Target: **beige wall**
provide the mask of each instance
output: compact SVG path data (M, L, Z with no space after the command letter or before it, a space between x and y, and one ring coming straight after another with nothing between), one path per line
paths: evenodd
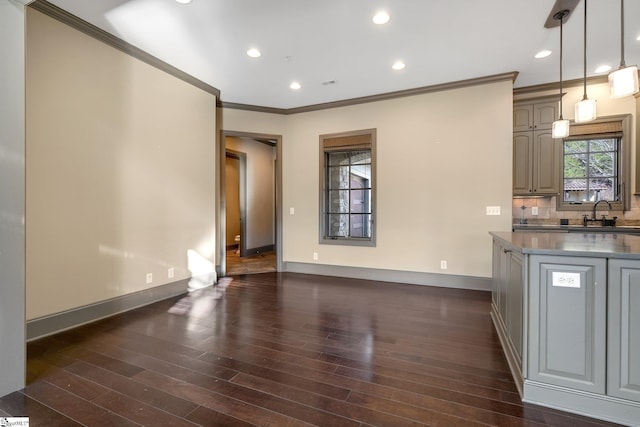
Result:
M200 275L211 269L215 254L215 97L33 10L29 9L27 17L27 131L26 198L27 319L32 319L134 292L189 277L188 250L208 267L198 269ZM146 273L153 273L153 284L145 284ZM175 278L168 279L169 267L175 268Z
M318 263L324 264L485 277L491 276L491 241L488 232L492 230L509 230L511 222L512 84L507 81L496 83L334 109L279 117L274 121L268 120L272 115L225 109L222 113L223 129L283 134L283 239L283 261L311 263L313 251L319 254ZM377 171L378 193L377 246L373 248L324 245L318 244L319 135L376 127L378 156ZM485 216L486 206L501 206L502 216ZM448 271L440 270L440 260L448 260ZM295 215L288 215L291 207L295 208Z
M225 131L236 131L246 133L250 133L276 135L283 135L286 123L291 116L234 109L226 109L220 108L218 111L218 120L219 128Z

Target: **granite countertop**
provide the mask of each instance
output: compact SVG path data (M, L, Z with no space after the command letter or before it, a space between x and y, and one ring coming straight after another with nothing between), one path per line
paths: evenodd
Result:
M527 254L537 254L567 256L581 256L607 258L640 259L640 236L620 233L563 233L551 232L547 233L541 232L489 232L492 236L502 242L505 247Z
M512 224L512 228L515 232L516 230L547 231L576 232L584 232L588 233L592 232L619 233L627 233L640 234L640 226L628 225L604 226L590 225L586 227L582 225L570 225L548 224Z

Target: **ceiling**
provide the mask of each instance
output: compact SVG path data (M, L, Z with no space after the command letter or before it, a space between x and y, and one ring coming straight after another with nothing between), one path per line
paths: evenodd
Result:
M194 0L188 5L171 0L48 0L53 4L110 33L220 90L222 102L287 109L417 88L517 71L515 88L557 82L559 74L559 27L548 29L543 26L556 0ZM617 68L620 62L620 2L616 0L590 0L588 4L587 73L593 77L597 66L604 64ZM564 25L564 79L581 79L583 72L583 19L584 4L582 0ZM627 65L640 65L640 0L626 0L625 5L625 58ZM386 10L392 18L386 25L375 25L371 19L378 10ZM260 58L250 58L245 52L253 46L263 52ZM552 50L552 56L535 60L534 55L543 49ZM397 59L405 62L406 68L395 72L391 67ZM293 90L288 87L293 80L300 83L301 89Z

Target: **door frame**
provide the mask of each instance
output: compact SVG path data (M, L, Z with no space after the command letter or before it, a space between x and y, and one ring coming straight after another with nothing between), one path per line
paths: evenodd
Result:
M219 263L217 269L218 276L222 277L226 275L226 179L225 175L226 165L226 138L229 137L249 138L259 140L255 142L260 143L260 139L275 141L276 156L275 181L275 238L276 260L276 271L283 271L282 250L282 211L282 136L278 135L237 131L221 130L218 145L217 155L218 159L218 184L217 188L218 194L218 228L217 232L218 238L218 245ZM242 227L246 226L244 222L240 226Z

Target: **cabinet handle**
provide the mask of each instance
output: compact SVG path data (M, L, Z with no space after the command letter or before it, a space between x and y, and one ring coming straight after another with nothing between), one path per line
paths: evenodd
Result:
M506 253L504 254L509 253L513 251L510 249L503 249L503 252Z

